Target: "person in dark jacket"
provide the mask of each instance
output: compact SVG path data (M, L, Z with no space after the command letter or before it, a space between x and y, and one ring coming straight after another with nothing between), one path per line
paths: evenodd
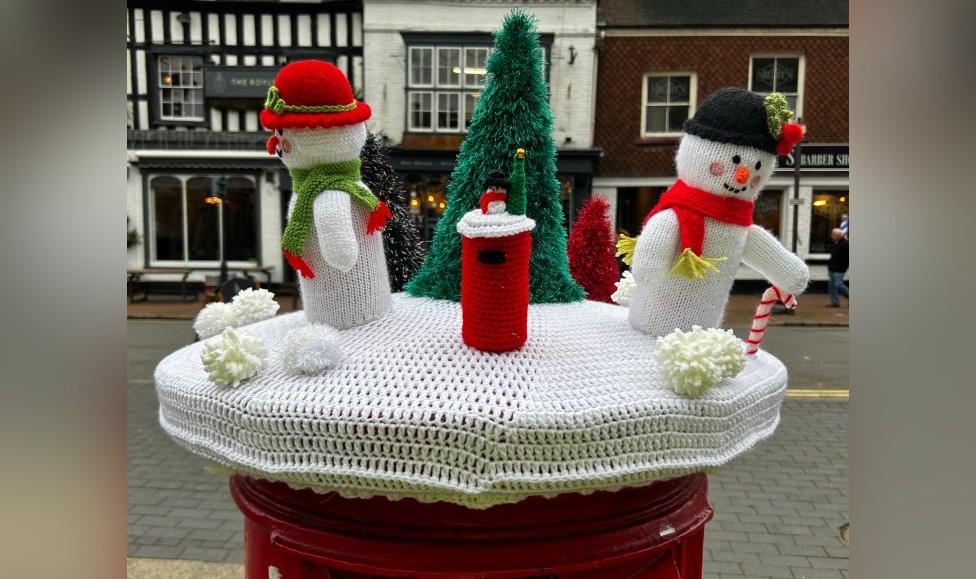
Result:
M828 292L831 303L826 307L840 307L840 293L849 299L849 290L844 281L844 276L849 267L849 243L842 229L836 228L830 233L833 244L830 250L830 257L827 265L829 277L828 282Z

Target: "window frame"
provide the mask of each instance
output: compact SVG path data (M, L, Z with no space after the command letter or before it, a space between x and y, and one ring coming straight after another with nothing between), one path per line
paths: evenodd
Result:
M697 92L698 76L696 71L682 70L675 71L653 71L645 73L641 76L642 87L640 131L641 138L645 139L681 137L682 131L649 132L646 130L647 108L652 105L648 103L648 79L656 77L689 76L689 105L688 119L692 118L697 108ZM670 106L670 100L667 104L652 106Z
M160 53L155 55L156 68L154 79L156 83L155 87L157 114L161 123L204 123L206 119L206 108L204 84L204 60L202 56L191 54L176 54ZM194 86L164 87L159 81L160 67L159 62L161 58L180 59L198 59L200 63L200 87ZM199 91L202 113L200 117L186 116L165 116L162 111L163 100L162 96L164 90L188 90Z
M189 218L187 210L187 184L189 180L202 177L211 179L236 177L248 180L254 185L255 203L255 261L227 260L229 267L248 267L262 264L261 229L262 225L260 195L261 181L259 172L215 173L211 172L178 173L166 172L145 173L144 184L144 193L145 221L144 225L145 261L149 267L195 267L203 269L220 267L221 261L220 256L215 260L189 260ZM173 177L181 182L181 223L183 234L183 260L161 260L156 258L155 211L155 193L152 187L152 180L159 177ZM218 240L219 254L223 254L223 218L219 218Z
M206 68L210 58L196 46L175 46L149 46L146 52L147 74L146 96L148 101L149 127L153 129L163 126L203 127L210 128L210 100L206 94ZM163 118L161 114L161 99L159 79L159 59L163 56L190 57L202 58L202 84L201 88L203 99L203 119L199 120L191 119L175 119Z
M414 33L401 33L406 51L404 95L405 132L418 134L465 135L468 131L466 117L468 113L467 95L477 93L480 97L484 84L479 87L468 83L464 72L469 49L483 49L487 51L485 63L493 47L492 37L488 34L468 34ZM457 84L441 85L438 78L441 49L458 49L460 58L460 71ZM453 93L458 95L458 129L438 128L439 106L439 95L444 93ZM426 92L431 95L431 124L430 128L414 127L411 116L411 93ZM411 78L415 49L431 49L431 84L413 83ZM543 72L545 81L548 85L551 63L552 35L543 34L540 39L543 51Z
M762 94L769 94L767 93L759 93L753 89L753 64L755 59L790 59L794 58L798 59L797 72L797 103L794 112L794 120L802 118L803 114L803 110L805 87L805 54L797 52L759 52L750 54L748 66L748 79L747 84L748 90Z

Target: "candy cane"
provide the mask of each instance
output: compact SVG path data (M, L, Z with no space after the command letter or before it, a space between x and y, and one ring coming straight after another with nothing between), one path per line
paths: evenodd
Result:
M772 305L778 302L782 302L786 308L791 310L796 308L797 304L795 297L791 294L781 292L774 284L764 292L754 315L749 337L746 341L746 355L755 355L758 351L768 324L768 320L771 315Z

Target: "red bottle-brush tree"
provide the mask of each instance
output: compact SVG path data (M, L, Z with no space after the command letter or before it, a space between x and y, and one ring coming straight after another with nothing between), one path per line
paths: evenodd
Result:
M615 290L615 284L620 276L615 253L616 249L614 241L612 226L607 214L609 206L605 200L599 197L592 197L580 210L575 224L570 234L567 248L571 275L578 284L583 287L589 300L612 303L610 296Z

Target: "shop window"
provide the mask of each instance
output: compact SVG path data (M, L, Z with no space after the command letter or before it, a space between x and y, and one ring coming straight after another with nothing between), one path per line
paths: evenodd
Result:
M160 55L157 60L158 78L159 118L164 121L204 121L203 75L202 57L192 56Z
M781 233L783 194L783 190L763 190L755 202L755 207L753 219L754 223L772 232L775 236L780 237Z
M757 56L751 57L750 78L750 90L760 94L766 94L777 92L783 94L796 117L802 116L802 107L803 61L802 57L794 55L788 56Z
M666 188L662 187L624 187L618 189L617 208L617 224L618 232L634 237L640 234L645 218L657 203Z
M428 242L432 240L438 223L447 206L446 189L448 178L447 174L408 174L404 180L405 189L409 199L409 209L412 220L419 230L424 241Z
M694 114L696 95L697 76L693 73L650 73L644 76L644 93L642 117L642 133L643 137L676 136L681 134L685 121Z
M810 254L829 254L831 242L830 233L832 229L839 228L842 222L849 212L849 193L845 190L814 190L811 211L810 240Z
M251 178L236 176L225 177L197 176L192 177L160 176L150 179L150 207L152 217L150 221L151 261L205 264L217 264L225 253L228 261L257 263L257 215L255 182Z

